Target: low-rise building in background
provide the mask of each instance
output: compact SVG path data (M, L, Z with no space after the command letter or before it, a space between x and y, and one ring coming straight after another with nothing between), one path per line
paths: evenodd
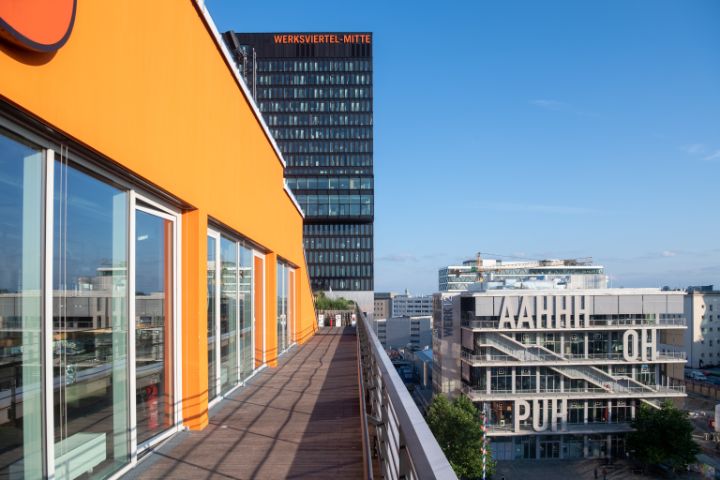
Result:
M416 296L412 296L406 290L406 294L396 295L392 298L392 317L415 316L432 316L432 303L433 299L432 295Z
M393 299L397 294L390 292L374 292L374 319L386 319L392 316L392 307Z
M701 368L720 365L720 291L714 289L712 285L705 286L694 286L688 287L684 302L684 309L688 324L688 328L684 333L683 345L688 357L688 366L692 368Z
M416 316L412 317L406 316L404 317L396 317L385 319L377 319L373 321L374 328L380 342L386 350L398 349L419 350L429 348L432 344L432 316Z

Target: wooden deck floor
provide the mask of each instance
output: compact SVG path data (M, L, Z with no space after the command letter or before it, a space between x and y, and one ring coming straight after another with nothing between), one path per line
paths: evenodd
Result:
M211 412L210 425L202 431L182 433L152 453L125 477L143 479L225 479L328 478L361 478L363 474L362 443L357 380L356 336L353 329L325 328L306 344L288 353L279 367L266 369Z

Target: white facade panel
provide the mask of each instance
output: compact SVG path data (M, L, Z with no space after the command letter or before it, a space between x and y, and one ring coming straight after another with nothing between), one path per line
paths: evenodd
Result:
M663 314L667 313L667 295L644 295L643 298L643 310L642 310L644 314Z
M475 309L476 311L475 316L494 316L493 297L477 297L476 300L476 304Z
M638 295L625 295L617 297L618 301L618 314L635 314L639 313L643 311L643 307L642 296Z
M603 295L601 296L594 296L594 306L593 304L594 309L593 313L597 315L615 315L619 313L618 296L612 295Z
M667 314L683 314L683 295L678 294L676 295L667 295Z

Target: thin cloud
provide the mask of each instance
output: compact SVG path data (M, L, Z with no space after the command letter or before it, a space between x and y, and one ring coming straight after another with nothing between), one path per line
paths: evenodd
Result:
M665 258L678 256L677 255L677 252L666 250L665 250L660 253L661 257L665 257Z
M720 159L720 150L716 150L711 154L707 156L703 157L703 160L708 161L712 161Z
M540 108L556 111L562 110L568 108L569 106L568 104L556 100L546 99L538 99L530 101L531 104Z
M415 255L407 254L388 254L377 258L378 261L383 262L401 263L416 262L419 260Z
M488 210L511 212L519 212L562 215L582 215L607 213L602 211L594 209L582 207L563 205L529 204L512 203L485 202L477 204L477 208Z
M700 143L696 143L694 144L686 145L679 148L687 154L694 155L698 155L703 154L707 152L705 145Z
M530 101L530 104L536 107L550 111L560 112L564 112L576 115L588 117L597 117L596 114L580 110L568 103L552 99L535 99Z
M680 147L680 150L691 156L699 158L704 161L713 161L720 160L720 149L712 149L701 143L696 143L692 144L686 145Z

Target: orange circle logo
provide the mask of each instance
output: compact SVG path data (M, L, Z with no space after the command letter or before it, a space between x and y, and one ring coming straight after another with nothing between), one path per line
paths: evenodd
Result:
M75 18L76 8L76 0L0 0L0 35L18 45L31 50L41 52L53 52L63 46L68 39L72 30Z

